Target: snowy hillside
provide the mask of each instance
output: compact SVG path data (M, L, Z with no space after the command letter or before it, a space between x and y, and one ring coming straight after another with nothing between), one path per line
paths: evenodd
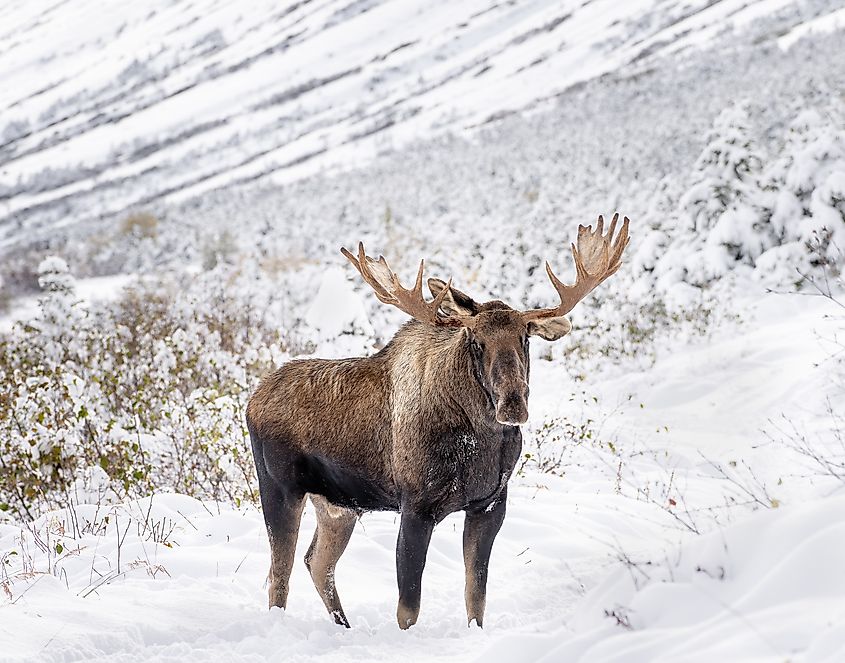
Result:
M378 152L445 131L479 126L508 113L531 108L582 81L617 70L644 71L654 63L709 43L715 36L742 32L752 20L783 9L793 24L824 12L824 7L788 0L539 1L496 3L489 0L452 2L320 2L232 4L194 0L181 3L28 3L6 6L0 15L3 35L0 63L0 239L13 240L43 224L68 224L175 197L183 198L220 187L264 179L288 180L333 164L362 163Z
M0 661L93 661L434 660L611 662L845 661L843 489L845 477L845 77L845 0L596 0L235 3L163 1L152 3L21 3L0 7L0 516ZM426 567L420 621L406 633L396 628L396 513L364 514L336 571L351 631L332 624L301 562L316 522L310 504L303 519L287 612L266 609L269 550L243 412L261 375L292 358L369 355L385 345L408 316L380 303L338 251L362 240L409 282L421 257L428 275L448 279L479 300L498 298L519 309L553 305L544 260L567 283L575 276L569 246L579 226L616 211L631 217L631 240L622 268L571 312L572 333L555 343L532 339L529 412L523 453L510 484L505 523L493 548L484 629L465 627L461 514L453 514L435 529Z

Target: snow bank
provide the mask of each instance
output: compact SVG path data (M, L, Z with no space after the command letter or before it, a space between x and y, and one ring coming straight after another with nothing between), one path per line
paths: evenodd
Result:
M623 662L627 663L650 662L774 661L795 660L813 662L845 660L845 573L841 570L845 553L845 497L840 496L759 513L738 524L694 540L658 558L635 559L611 575L586 598L573 625L578 634L544 656L543 661Z
M332 338L343 333L362 333L365 328L369 327L363 305L349 283L344 272L339 268L329 268L324 273L315 298L306 315L306 321L324 338Z
M817 17L813 19L800 24L778 39L778 46L784 50L790 49L798 40L813 34L832 32L845 29L845 8L841 8Z

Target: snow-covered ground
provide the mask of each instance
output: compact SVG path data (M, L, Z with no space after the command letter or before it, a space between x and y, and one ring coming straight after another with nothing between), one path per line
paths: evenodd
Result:
M253 507L238 509L167 493L113 507L78 506L73 518L61 511L41 518L29 530L13 524L0 525L0 550L10 593L0 620L0 659L56 661L183 660L189 656L222 661L261 660L282 654L286 660L418 660L703 661L837 661L845 651L845 580L840 567L845 548L841 483L808 466L806 459L764 435L782 415L821 440L829 440L832 422L824 418L824 398L831 388L821 367L828 351L818 339L835 329L828 300L774 294L742 302L744 321L707 340L665 347L651 370L628 367L577 383L535 351L527 451L538 448L538 424L557 417L600 422L598 439L545 441L539 451L564 458L558 475L540 473L528 466L513 482L505 524L493 550L485 630L465 627L460 515L453 515L436 528L424 578L423 609L419 624L406 633L396 629L394 549L399 522L394 514L366 514L337 569L337 583L353 629L338 627L328 618L301 561L295 567L288 611L265 610L268 543L260 513ZM752 468L763 492L740 473L737 480L771 503L740 506L746 495L715 473L714 466ZM310 506L303 521L297 557L301 560L315 525Z

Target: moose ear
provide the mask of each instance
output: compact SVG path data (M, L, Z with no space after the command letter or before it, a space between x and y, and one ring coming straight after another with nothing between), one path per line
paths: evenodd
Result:
M477 314L479 309L479 304L475 302L472 298L453 287L450 287L441 304L440 308L446 315L469 316ZM427 282L429 289L434 297L441 293L447 284L442 280L435 278L429 278Z
M529 335L538 336L548 341L554 341L561 338L571 331L572 326L569 320L564 316L533 320L528 323L527 331Z

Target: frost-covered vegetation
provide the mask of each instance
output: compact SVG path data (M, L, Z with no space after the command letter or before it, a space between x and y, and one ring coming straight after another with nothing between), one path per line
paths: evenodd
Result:
M3 336L0 346L0 381L4 385L0 415L3 481L0 509L31 518L48 508L105 497L116 499L164 490L239 503L243 499L255 500L252 460L243 417L246 396L256 377L284 358L294 347L282 321L273 317L269 293L257 291L250 273L224 266L186 282L165 276L155 279L155 288L140 280L107 306L87 306L77 296L74 279L63 259L50 256L37 267L42 291L37 315Z

